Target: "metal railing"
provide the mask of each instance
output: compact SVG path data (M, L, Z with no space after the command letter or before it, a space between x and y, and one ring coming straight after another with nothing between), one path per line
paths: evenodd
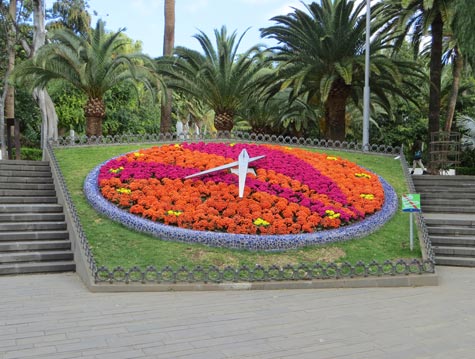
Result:
M416 216L423 243L423 259L416 258L409 260L387 260L382 263L372 261L368 263L360 262L353 265L349 262L321 264L322 263L279 266L273 265L266 267L258 265L252 268L246 266L218 268L214 266L189 268L183 267L176 269L169 266L158 268L151 266L144 268L134 267L129 269L119 266L110 269L104 266L98 267L80 221L54 153L54 147L86 146L103 146L116 144L139 144L190 141L239 141L283 144L344 151L362 152L362 145L357 143L298 138L293 137L243 133L243 132L220 133L212 138L205 136L183 136L175 134L145 135L129 135L94 137L88 138L84 136L60 138L56 141L48 143L46 149L54 175L59 181L59 189L63 194L67 210L72 218L71 223L82 254L84 255L94 282L98 284L131 283L141 284L186 283L216 283L294 281L395 276L435 273L434 255L426 227L420 215ZM414 191L414 185L409 174L407 163L401 147L378 145L370 145L364 153L400 156L401 163L410 191Z

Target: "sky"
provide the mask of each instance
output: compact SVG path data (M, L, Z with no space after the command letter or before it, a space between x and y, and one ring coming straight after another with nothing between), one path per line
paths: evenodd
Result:
M269 21L273 16L285 14L292 12L291 7L304 8L300 0L175 0L175 46L182 46L201 51L198 41L192 37L201 30L214 41L214 29L220 29L224 24L229 32L236 31L239 37L249 27L239 47L239 52L243 52L255 45L261 43L269 46L276 44L270 40L261 40L259 28L271 26L275 22ZM157 57L163 55L164 9L164 0L88 0L91 14L94 10L98 13L98 17L93 17L92 25L94 28L98 18L102 18L106 23L106 30L117 31L121 28L126 27L125 33L133 40L140 40L143 44L143 52L153 57ZM46 0L46 6L51 5L54 0Z

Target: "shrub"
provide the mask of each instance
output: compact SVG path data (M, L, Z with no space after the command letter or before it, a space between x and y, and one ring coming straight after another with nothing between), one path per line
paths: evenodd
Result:
M22 147L20 151L20 156L21 160L29 160L40 161L42 158L42 150L37 148L32 148ZM15 151L14 153L14 158L15 156Z

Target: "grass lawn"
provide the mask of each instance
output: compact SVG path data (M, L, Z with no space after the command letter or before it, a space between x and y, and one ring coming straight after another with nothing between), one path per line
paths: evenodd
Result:
M219 267L247 265L252 266L259 264L264 266L322 262L349 262L354 264L359 261L368 262L375 260L381 263L386 260L421 258L421 253L417 239L415 243L415 249L411 252L409 248L409 215L398 210L395 215L383 228L367 237L323 246L315 246L283 252L255 252L208 247L201 245L164 241L133 231L98 214L88 203L83 194L83 183L86 176L94 167L112 157L125 153L152 146L151 144L144 145L134 144L71 148L58 148L54 150L61 169L98 266L105 266L110 269L121 266L127 269L136 266L143 268L152 265L162 269L166 265L177 268L183 265L189 268L199 265L203 266L214 265ZM324 150L329 154L343 157L380 175L393 186L399 197L408 192L400 162L387 156Z

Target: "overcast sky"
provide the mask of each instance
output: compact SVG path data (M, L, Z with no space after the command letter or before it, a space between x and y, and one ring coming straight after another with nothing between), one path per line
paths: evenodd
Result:
M214 41L214 29L219 29L225 24L229 33L236 30L239 36L248 28L250 28L238 49L243 52L252 46L264 42L260 38L259 28L265 27L275 24L268 20L276 15L286 14L292 11L291 6L303 8L302 2L296 0L176 0L175 46L183 46L200 50L198 42L192 36L202 30ZM142 41L144 53L156 57L163 55L164 0L88 0L90 7L90 12L97 11L99 17L106 21L106 29L116 31L123 26L127 28L126 33L131 39ZM46 0L47 8L54 0ZM97 20L97 16L93 21L93 28ZM268 39L265 44L271 45Z

